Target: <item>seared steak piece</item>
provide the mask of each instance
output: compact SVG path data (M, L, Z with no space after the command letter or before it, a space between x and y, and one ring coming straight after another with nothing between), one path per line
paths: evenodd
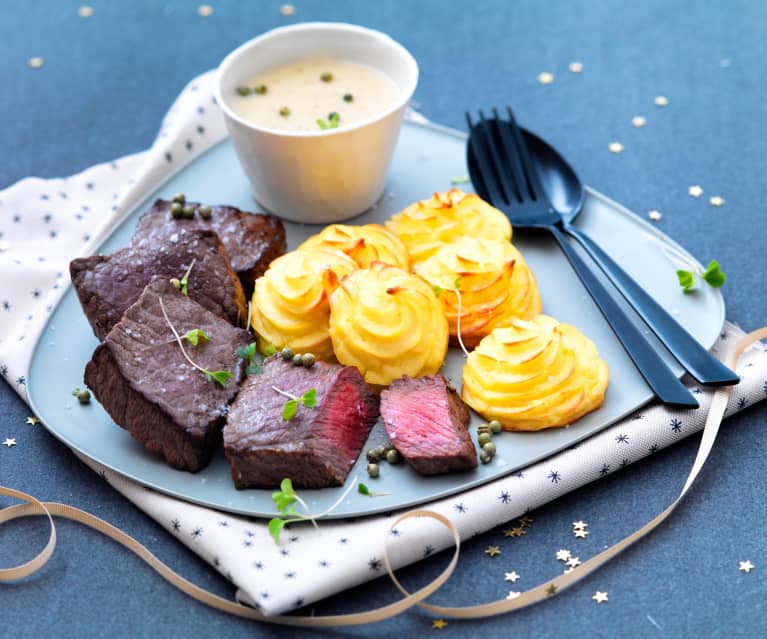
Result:
M442 375L434 375L414 379L407 376L394 381L389 388L382 391L380 409L385 429L392 444L414 469L420 475L432 475L472 469L477 466L477 453L467 430L469 419L468 408Z
M220 437L225 415L244 376L244 360L235 355L236 348L248 345L249 335L245 330L237 328L182 294L166 280L158 280L151 283L97 348L85 371L85 383L116 423L127 430L147 449L162 453L170 466L181 470L198 471L207 464ZM184 340L184 348L196 364L211 371L226 370L233 374L223 387L214 381L206 381L206 377L186 360L162 312L162 306L179 336L199 327L210 339L195 346Z
M188 280L188 295L209 310L235 324L244 325L247 315L246 299L240 281L230 265L227 252L217 235L209 230L194 230L168 238L161 244L151 247L129 247L108 255L97 255L73 260L70 264L71 279L85 313L97 337L103 341L111 329L122 317L127 308L138 300L146 285L154 279L181 279L194 261Z
M169 212L172 202L158 199L139 221L132 240L134 246L144 246L152 249L164 243L167 237L185 230L200 228L210 229L216 232L227 249L234 271L239 275L248 297L252 294L254 280L264 273L270 262L284 253L286 249L285 229L281 221L274 216L246 212L230 206L213 206L209 221L203 219L197 211L193 219L174 219ZM187 206L198 207L199 203L187 202Z
M356 367L318 362L308 369L283 361L279 355L266 359L262 374L249 376L228 413L224 433L224 447L236 488L277 488L282 479L289 477L295 487L318 488L342 485L358 457L378 414L378 399L367 385ZM313 409L300 404L294 417L287 422L282 415L287 398L273 389L274 387L299 397L312 388L316 389L316 405Z

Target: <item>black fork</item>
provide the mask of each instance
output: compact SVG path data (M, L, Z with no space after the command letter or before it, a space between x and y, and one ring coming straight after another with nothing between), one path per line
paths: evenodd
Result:
M571 246L559 226L561 218L552 205L540 182L526 144L509 108L507 121L501 120L494 108L492 118L485 118L483 112L479 111L479 122L475 125L470 115L466 114L470 134L468 151L472 156L476 170L471 174L477 192L506 214L515 226L547 229L551 232L578 276L647 383L663 403L683 407L698 407L698 403L690 392L677 378L654 347L626 314L576 251Z

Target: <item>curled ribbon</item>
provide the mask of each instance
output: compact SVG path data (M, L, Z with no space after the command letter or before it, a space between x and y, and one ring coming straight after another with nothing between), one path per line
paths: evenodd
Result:
M308 617L288 616L266 617L255 609L223 598L197 586L171 569L135 539L109 523L87 512L61 503L43 502L23 492L0 486L0 494L26 502L0 509L0 525L13 519L34 515L45 515L49 520L51 532L47 544L37 556L18 566L0 569L0 582L9 582L25 578L43 567L53 553L56 542L55 516L67 518L93 528L124 546L142 559L171 584L199 602L239 617L283 625L309 627L353 626L385 620L416 606L442 616L467 619L493 616L525 607L540 601L579 581L653 530L668 518L688 492L700 472L712 449L727 407L732 387L717 388L710 405L697 454L682 490L677 498L656 517L633 533L581 564L572 571L525 591L513 600L502 600L470 606L452 607L428 604L424 600L439 589L454 572L460 553L460 538L457 528L448 518L436 512L422 509L408 511L393 522L390 529L409 518L424 517L435 519L449 529L455 541L454 554L447 567L433 580L412 594L404 588L394 574L388 553L385 548L384 562L390 577L404 598L385 606L359 613ZM767 337L767 327L752 332L742 338L726 362L731 368L745 349L753 343Z

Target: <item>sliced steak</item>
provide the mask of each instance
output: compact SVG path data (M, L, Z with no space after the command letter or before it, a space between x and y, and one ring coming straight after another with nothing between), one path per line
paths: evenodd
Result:
M252 292L255 279L264 273L270 263L286 251L285 229L281 221L272 215L251 213L229 206L213 206L210 219L205 221L197 211L193 219L174 219L169 212L172 202L158 199L139 221L132 240L133 246L144 246L152 249L164 243L168 237L186 230L201 228L210 229L216 232L228 251L233 269L239 275L248 297ZM199 207L199 203L187 202L187 206Z
M432 475L472 469L477 466L477 453L467 430L469 419L468 408L442 375L434 375L414 379L407 376L394 381L389 388L382 391L380 409L385 429L392 444L414 469L420 475Z
M235 324L243 325L247 316L246 300L240 281L230 265L228 254L220 239L213 231L199 229L167 238L162 243L152 247L129 247L108 255L97 255L73 260L70 264L71 279L83 309L97 337L103 341L114 325L119 322L127 308L137 301L147 284L154 279L181 279L194 261L188 280L188 295L209 310Z
M342 485L355 462L378 416L378 399L364 381L356 367L318 362L309 369L295 366L276 355L265 360L262 374L250 375L228 413L224 433L224 450L230 464L234 483L237 488L277 488L283 478L289 477L295 487L318 488ZM299 397L311 388L316 389L316 406L312 409L299 404L296 415L287 422L282 415L287 398L273 389L276 388Z
M85 383L115 422L126 430L147 449L162 453L170 466L195 473L207 464L220 437L225 415L244 376L244 361L235 355L236 348L248 345L249 334L217 316L182 294L165 279L151 283L97 348L85 371ZM210 371L227 370L233 375L223 386L207 378L186 360L162 312L161 301L168 317L180 336L198 327L209 336L209 341L193 346L184 339L185 349L195 363Z

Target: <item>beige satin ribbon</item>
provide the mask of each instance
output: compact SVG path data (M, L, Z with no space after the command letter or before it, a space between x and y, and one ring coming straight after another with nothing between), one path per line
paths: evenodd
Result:
M310 617L284 616L267 617L254 609L223 598L201 588L180 576L157 558L142 544L111 524L85 511L61 503L42 502L23 492L0 486L0 494L27 502L0 509L0 525L13 519L34 515L48 516L51 532L47 544L38 555L24 564L11 568L0 569L0 583L19 580L39 570L52 555L56 542L56 533L53 516L63 517L86 525L117 541L142 559L174 586L200 602L236 616L283 625L311 627L351 626L381 621L399 614L416 605L440 616L456 618L476 618L497 615L531 605L549 597L579 581L660 525L676 508L695 481L712 449L733 387L725 387L717 390L712 398L695 461L680 494L662 513L633 533L580 565L572 571L525 591L513 600L501 600L472 606L450 607L424 603L425 599L439 589L448 579L456 567L460 552L460 539L457 529L451 521L439 513L420 509L407 512L393 522L390 530L406 519L424 517L435 519L447 527L455 539L455 551L449 564L436 579L415 592L409 593L394 575L388 552L384 548L384 562L390 577L403 595L402 599L391 604L361 613ZM726 361L732 368L743 350L756 341L767 338L767 327L748 333L739 343Z

